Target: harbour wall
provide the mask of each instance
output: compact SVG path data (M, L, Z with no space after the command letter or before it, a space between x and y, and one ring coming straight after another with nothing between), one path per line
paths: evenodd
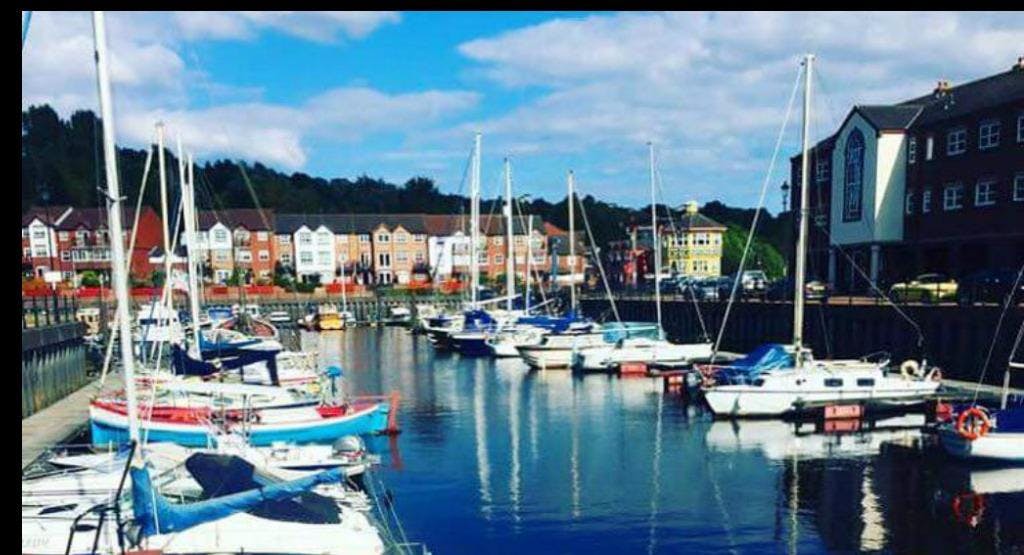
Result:
M84 325L76 322L66 322L45 326L22 329L21 411L23 419L37 412L84 386L87 382L85 346L83 341Z
M917 327L904 318L891 306L835 304L808 302L805 312L804 343L810 345L817 358L858 358L873 353L888 352L896 365L908 358L919 360L924 356L931 365L939 365L945 377L974 382L982 376L985 360L990 359L982 381L991 384L1001 383L1015 338L1024 321L1024 306L1011 307L1006 313L996 339L995 334L1002 311L1002 306L988 305L963 306L951 305L904 305L899 307ZM767 302L749 301L734 303L722 336L721 351L747 352L766 342L792 343L793 307L792 302ZM713 342L719 332L727 306L726 302L695 302L677 298L662 301L663 324L668 338L675 341L692 341L700 338L705 328ZM616 306L622 321L656 321L656 311L654 301L648 298L616 299ZM586 315L607 320L613 319L611 305L606 298L591 297L581 300L580 307ZM1024 377L1020 372L1011 378L1014 386L1021 387Z

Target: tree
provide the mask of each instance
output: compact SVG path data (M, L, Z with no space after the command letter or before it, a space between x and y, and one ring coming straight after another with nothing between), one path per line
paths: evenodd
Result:
M98 276L95 272L91 270L87 270L82 273L81 278L81 286L86 287L100 287L100 280Z

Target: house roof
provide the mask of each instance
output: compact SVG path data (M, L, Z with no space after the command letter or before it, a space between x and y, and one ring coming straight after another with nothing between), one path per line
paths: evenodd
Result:
M27 226L35 219L39 219L42 223L47 224L59 223L71 207L67 205L56 205L47 207L31 206L22 216L22 227Z
M275 232L282 234L290 234L305 226L311 229L315 229L323 225L335 233L355 233L366 234L374 232L382 225L392 230L400 226L410 233L437 236L451 235L458 231L469 232L469 217L458 215L417 214L277 214L275 218ZM480 216L481 230L485 235L497 235L505 233L504 219L499 216ZM520 218L514 218L514 234L523 234L525 230L524 221ZM543 223L538 216L533 216L533 227L543 234Z
M218 223L221 223L227 227L233 229L241 227L251 231L258 231L271 230L274 225L274 211L269 209L227 209L216 211L199 211L198 216L199 230L208 230Z
M854 111L859 113L877 130L905 130L911 126L922 111L922 107L918 105L865 105L854 107Z
M901 106L914 105L921 106L922 111L914 125L925 125L1012 102L1024 100L1024 69L1015 65L1013 69L949 88L941 92L936 92L900 103Z
M58 223L57 229L67 231L83 228L93 230L108 227L108 210L101 208L74 208L69 215ZM121 224L123 230L130 230L134 224L135 216L135 208L124 208L122 213ZM144 213L149 212L155 213L151 207L145 206L142 209Z
M691 212L685 211L680 215L676 221L676 226L678 229L689 230L696 229L725 230L726 226L698 212Z

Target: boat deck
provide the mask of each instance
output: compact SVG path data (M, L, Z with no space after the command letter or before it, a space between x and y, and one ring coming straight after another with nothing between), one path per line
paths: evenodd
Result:
M73 436L87 424L89 402L99 390L99 381L97 378L61 400L22 420L22 431L21 442L22 446L21 461L23 470L45 451ZM122 378L118 372L112 372L108 378L104 389L116 389L121 387Z

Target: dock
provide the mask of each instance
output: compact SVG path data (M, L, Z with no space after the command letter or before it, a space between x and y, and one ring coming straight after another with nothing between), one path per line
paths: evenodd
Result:
M100 389L99 380L97 379L88 383L71 394L22 420L22 447L21 462L23 470L43 453L54 446L64 442L79 432L88 423L88 410L90 401ZM110 373L104 389L116 389L121 387L122 379L118 373Z

